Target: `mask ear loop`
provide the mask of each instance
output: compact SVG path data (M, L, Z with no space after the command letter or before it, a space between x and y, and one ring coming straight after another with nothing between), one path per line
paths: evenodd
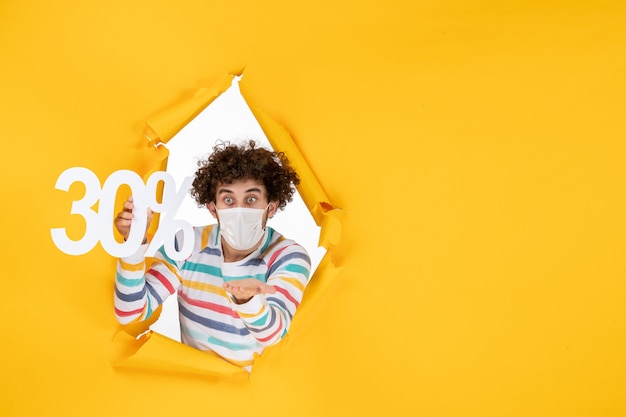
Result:
M264 211L267 211L267 217L265 221L265 225L263 226L262 230L265 231L267 227L268 220L272 218L269 214L269 210L271 203L272 202L268 202L268 204Z
M213 204L213 211L209 210L214 217L215 217L219 225L220 220L218 215L218 211L215 202L212 202L212 201L207 204Z

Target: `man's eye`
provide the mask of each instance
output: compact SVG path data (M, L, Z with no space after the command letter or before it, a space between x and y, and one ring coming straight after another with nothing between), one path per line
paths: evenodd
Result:
M224 197L224 202L229 205L232 204L233 204L234 200L230 197L226 197L225 199Z
M257 200L257 198L255 197L248 197L247 202L250 204L255 203Z

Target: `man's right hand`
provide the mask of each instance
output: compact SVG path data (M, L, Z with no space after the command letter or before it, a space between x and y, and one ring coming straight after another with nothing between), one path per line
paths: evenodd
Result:
M117 215L114 222L115 226L119 233L123 236L125 241L129 235L133 217L132 209L134 208L133 197L129 196L123 206L123 210L119 213ZM146 231L147 231L151 223L153 215L153 211L149 208L147 212L147 216ZM146 235L144 235L144 239L141 241L146 242Z

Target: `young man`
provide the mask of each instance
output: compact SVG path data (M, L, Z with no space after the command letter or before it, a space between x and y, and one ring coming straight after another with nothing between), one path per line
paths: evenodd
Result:
M272 217L290 201L300 180L284 155L259 148L251 141L244 145L219 144L206 160L200 163L190 192L199 206L205 206L217 220L219 224L195 228L195 240L193 254L184 261L171 261L161 247L147 273L145 258L146 244L134 255L118 260L114 300L116 318L123 324L147 319L166 298L178 292L181 339L183 343L204 351L214 352L229 362L250 371L255 358L267 347L280 341L287 332L309 279L311 264L306 249L266 225L267 219ZM130 233L133 205L131 196L116 218L115 225L125 239Z

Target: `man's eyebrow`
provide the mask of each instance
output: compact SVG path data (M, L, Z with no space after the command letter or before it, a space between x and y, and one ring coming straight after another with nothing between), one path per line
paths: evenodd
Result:
M245 190L245 193L256 192L257 192L261 193L261 189L257 187L255 187ZM229 193L233 194L233 191L225 188L223 188L218 191L218 194Z

